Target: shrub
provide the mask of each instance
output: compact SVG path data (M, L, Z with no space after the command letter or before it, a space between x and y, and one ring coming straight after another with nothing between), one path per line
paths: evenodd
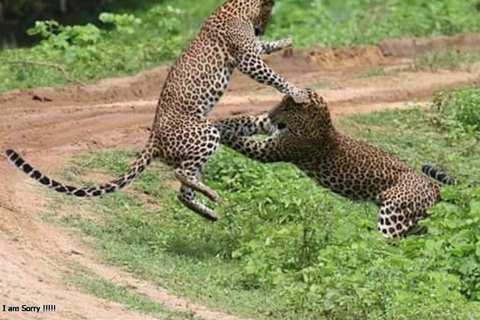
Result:
M434 114L436 122L444 129L450 132L450 135L458 140L459 137L463 138L466 136L473 136L480 137L480 86L472 86L456 91L440 91L435 97L432 104L432 110Z

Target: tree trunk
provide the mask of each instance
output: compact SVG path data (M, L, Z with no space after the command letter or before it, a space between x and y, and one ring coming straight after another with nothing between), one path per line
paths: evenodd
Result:
M67 0L60 0L60 11L64 14L68 13L67 12Z
M1 0L0 1L0 22L3 22L4 20L3 8L3 4Z

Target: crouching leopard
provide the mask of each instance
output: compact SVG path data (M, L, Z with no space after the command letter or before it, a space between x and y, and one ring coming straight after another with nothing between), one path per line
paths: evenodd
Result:
M291 162L320 184L338 194L353 199L360 199L373 202L380 207L377 224L378 229L388 238L402 237L412 233L426 231L416 225L418 221L427 217L427 209L440 201L440 184L430 179L430 177L444 184L453 184L455 181L433 166L423 166L423 175L395 157L374 147L341 134L334 128L327 105L323 98L311 90L309 100L305 103L297 103L288 95L268 114L226 119L215 122L222 135L221 142L247 156L265 163L274 162ZM257 134L271 134L266 140L260 141L245 138Z
M268 42L260 41L259 36L263 34L269 21L275 0L228 0L207 19L197 36L190 44L170 70L160 96L156 111L151 134L144 149L125 175L106 184L95 187L78 187L68 186L51 179L27 163L14 150L9 150L5 153L12 163L31 177L44 185L64 194L80 197L88 197L101 196L118 190L130 183L150 164L153 159L158 158L174 168L176 177L182 182L178 198L185 206L204 217L213 221L217 220L218 214L197 200L195 191L202 193L213 201L219 200L219 194L201 182L202 169L207 161L215 152L220 140L219 131L205 118L217 103L225 91L235 68L262 84L267 84L284 93L293 95L299 101L306 101L308 95L306 90L294 87L266 65L261 58L261 54L268 54L291 46L291 40Z

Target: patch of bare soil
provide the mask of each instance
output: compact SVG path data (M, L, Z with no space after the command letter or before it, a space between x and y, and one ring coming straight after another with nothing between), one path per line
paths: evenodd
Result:
M235 319L234 316L208 309L171 294L116 268L104 265L82 242L72 236L71 231L41 221L40 214L48 211L45 201L31 181L4 161L0 161L0 276L0 303L13 306L57 304L57 313L35 315L28 313L0 313L0 319L29 318L75 319L79 318L128 319L140 319L146 316L127 310L125 306L86 295L65 284L65 276L80 267L145 295L173 310L189 310L206 319ZM16 91L0 95L0 150L15 148L46 172L56 173L73 155L91 150L110 149L141 148L148 135L158 95L169 69L158 68L129 78L108 79L87 87L47 88ZM296 85L315 87L327 98L334 116L339 117L359 112L369 112L390 108L403 108L410 102L426 102L438 88L457 88L480 80L480 65L471 66L470 71L406 72L362 79L359 74L377 66L390 67L407 63L419 53L432 48L450 47L464 50L480 48L480 35L468 35L448 38L389 41L377 47L350 48L339 50L325 49L293 50L266 58L269 64ZM218 118L247 113L259 113L268 110L281 99L281 95L270 88L259 85L241 74L236 74L226 95L210 117Z

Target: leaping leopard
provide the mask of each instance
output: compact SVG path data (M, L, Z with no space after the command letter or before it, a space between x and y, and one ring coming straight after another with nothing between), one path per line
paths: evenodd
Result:
M202 169L209 158L216 152L220 139L220 132L205 118L217 103L226 90L231 76L235 68L262 84L267 84L286 94L291 94L299 101L306 100L307 96L306 90L296 88L267 66L261 58L261 54L268 54L291 46L291 40L271 42L260 41L259 36L263 34L271 16L275 0L228 0L207 19L197 36L179 58L170 70L160 96L156 111L151 134L145 147L138 158L125 175L109 183L94 187L73 187L53 180L28 164L14 150L8 150L6 154L9 160L16 166L34 179L58 192L79 197L94 197L117 191L132 182L155 158L159 158L175 169L175 176L182 182L178 198L189 209L214 222L218 217L217 213L197 200L195 191L202 193L213 201L219 200L219 194L201 182Z
M422 228L415 228L418 221L427 217L427 209L440 201L440 185L427 177L430 177L445 184L453 184L457 182L436 168L427 165L422 168L423 174L418 173L405 163L393 156L374 147L341 134L334 128L326 102L321 96L311 90L308 103L297 103L289 96L284 97L281 103L268 114L257 116L246 116L221 120L215 123L222 136L221 142L247 156L264 163L277 162L291 162L320 184L336 193L352 199L361 199L373 202L380 207L377 223L378 228L386 238L402 237L414 232L423 232ZM272 134L263 141L252 140L245 137L259 134Z

